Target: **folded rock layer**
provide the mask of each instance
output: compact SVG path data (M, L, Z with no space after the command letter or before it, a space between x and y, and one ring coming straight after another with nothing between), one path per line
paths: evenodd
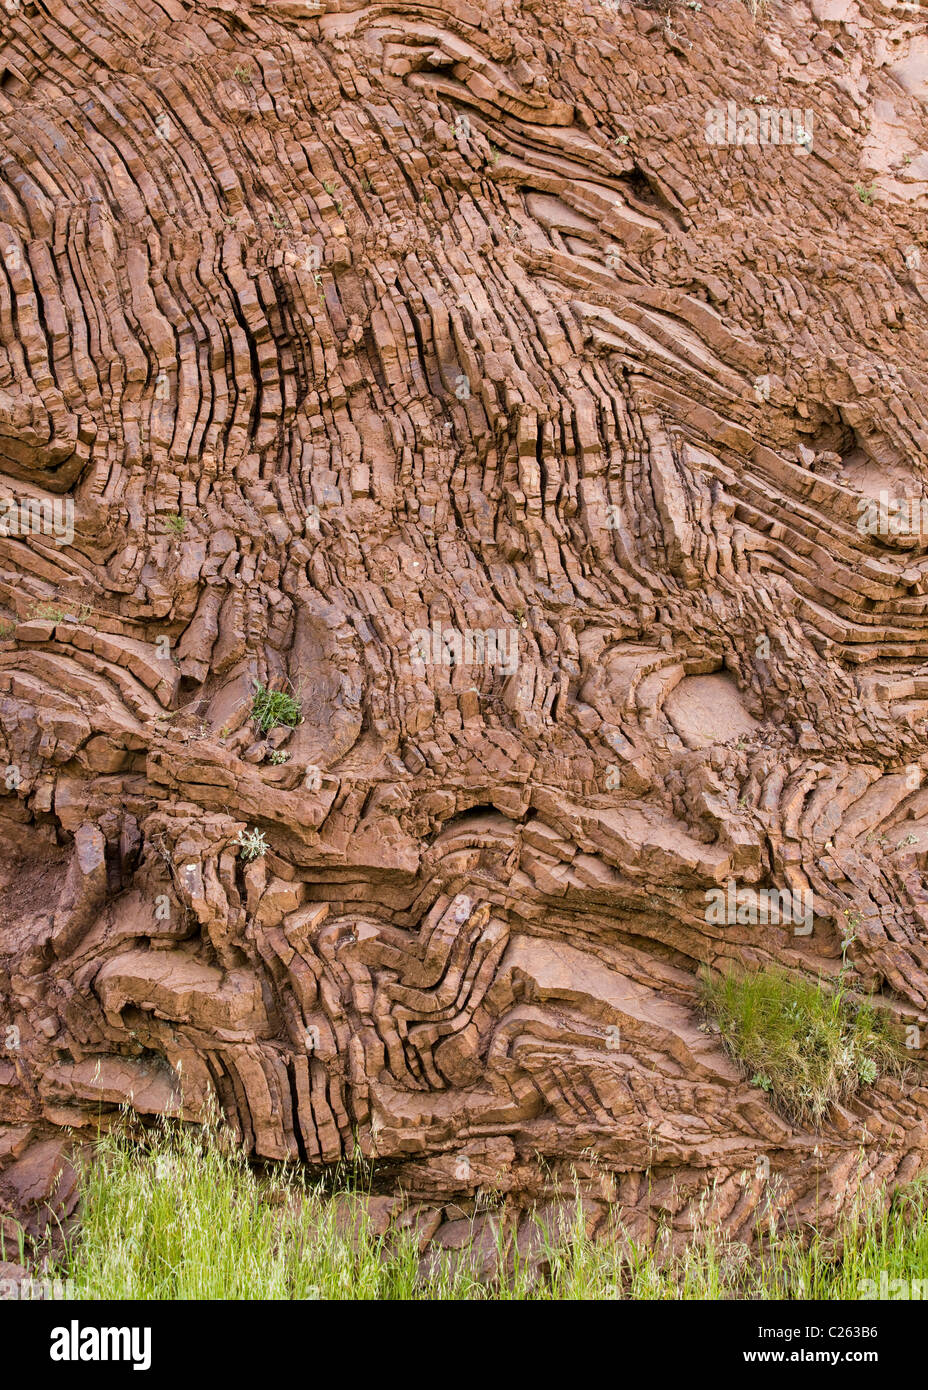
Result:
M890 0L821 0L756 11L738 0L637 9L616 0L254 0L3 0L0 30L0 1202L40 1227L51 1194L74 1205L69 1145L130 1110L195 1120L218 1104L256 1158L328 1165L360 1153L375 1160L378 1187L424 1205L437 1243L456 1240L454 1220L502 1197L518 1212L579 1182L592 1228L691 1231L701 1209L743 1239L764 1212L827 1226L846 1196L911 1180L928 1158L921 1030L928 1024L927 766L928 460L928 13ZM874 995L912 1056L903 1081L879 1076L813 1131L794 1123L724 1049L700 1011L700 971L774 967ZM764 890L810 895L809 924L712 920L706 903L717 888L756 901ZM257 686L297 702L289 723L251 717Z

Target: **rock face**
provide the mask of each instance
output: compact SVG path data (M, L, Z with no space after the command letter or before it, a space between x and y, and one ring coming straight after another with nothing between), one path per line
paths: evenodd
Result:
M905 1182L928 1161L919 1025L928 1021L928 756L928 525L897 525L899 497L917 518L928 475L927 15L913 5L829 0L753 13L735 0L658 11L590 0L378 1L348 0L5 0L0 10L0 842L0 1203L37 1212L68 1168L62 1126L88 1136L126 1100L142 1115L196 1116L217 1100L256 1156L326 1165L356 1152L377 1156L379 1182L461 1216L490 1192L527 1206L577 1172L594 1226L617 1217L645 1236L661 1218L685 1233L711 1185L714 1217L744 1236L773 1193L788 1220L827 1219L857 1185ZM911 1044L912 1073L901 1086L882 1078L813 1133L787 1122L700 1025L698 968L781 966L833 978L844 953L857 991L877 991ZM813 927L707 921L707 893L726 886L812 893ZM250 712L256 682L297 698L303 722L261 730Z

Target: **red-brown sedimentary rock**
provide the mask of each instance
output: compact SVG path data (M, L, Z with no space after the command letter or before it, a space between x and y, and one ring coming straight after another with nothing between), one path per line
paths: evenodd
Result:
M928 13L884 0L815 0L753 14L735 0L658 11L587 0L383 0L4 0L0 23L0 802L0 1203L37 1216L60 1174L73 1192L62 1127L88 1136L127 1099L142 1116L198 1116L215 1099L256 1156L325 1165L360 1150L378 1157L378 1182L425 1204L439 1245L488 1190L523 1210L577 1171L595 1227L619 1216L637 1234L662 1217L686 1232L708 1184L717 1220L745 1235L773 1190L790 1220L828 1216L859 1183L896 1185L926 1165L928 1102L918 1048L902 1085L882 1077L813 1133L787 1121L700 1024L698 968L782 966L832 978L846 955L856 989L877 992L902 1029L928 1020L927 894L928 532L861 527L866 498L922 496L928 467ZM814 928L708 923L706 892L726 883L813 893ZM747 131L760 110L800 111L788 143L711 143L713 111ZM303 723L262 733L248 714L255 681L297 692ZM257 830L268 851L247 862L237 840Z

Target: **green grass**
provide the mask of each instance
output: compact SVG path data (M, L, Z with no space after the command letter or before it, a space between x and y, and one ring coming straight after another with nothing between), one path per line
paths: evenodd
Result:
M837 1300L900 1296L892 1283L897 1280L925 1282L922 1291L911 1290L904 1296L928 1298L928 1192L921 1180L897 1191L891 1202L876 1201L867 1208L856 1202L843 1215L830 1241L815 1237L803 1246L795 1236L771 1241L765 1254L767 1297Z
M928 1193L917 1183L894 1198L848 1209L829 1241L808 1230L803 1237L779 1229L774 1214L759 1222L755 1250L727 1241L707 1216L682 1252L668 1257L659 1238L650 1250L623 1239L595 1243L586 1235L580 1204L565 1203L566 1220L557 1233L535 1217L535 1259L515 1256L506 1206L496 1209L495 1269L478 1268L474 1252L421 1255L413 1230L383 1237L374 1230L365 1198L372 1172L344 1164L323 1182L290 1165L278 1165L271 1174L257 1172L221 1128L164 1124L148 1135L146 1148L124 1131L103 1136L81 1174L81 1221L57 1273L72 1279L78 1299L181 1299L512 1300L641 1299L647 1300L860 1298L866 1281L928 1279Z
M755 1083L766 1089L785 1116L801 1124L820 1125L832 1104L844 1102L885 1073L900 1078L907 1068L903 1050L891 1036L886 1018L868 1002L855 1003L843 984L843 972L834 988L772 968L741 975L705 976L703 982L706 1011L717 1027L724 1045Z
M417 1237L411 1230L388 1242L373 1231L363 1193L352 1186L353 1170L342 1169L343 1188L334 1201L330 1183L311 1183L301 1171L283 1165L273 1176L260 1176L218 1130L163 1129L147 1154L125 1136L108 1135L97 1146L97 1161L85 1168L82 1179L82 1223L69 1252L68 1273L82 1299L395 1299L486 1295L464 1262L446 1263L422 1278Z
M250 717L257 722L263 733L279 726L296 727L302 720L301 703L287 692L271 690L264 686L260 682L256 682Z
M26 616L30 619L50 621L57 624L66 620L70 616L64 608L51 602L35 602L30 607Z
M94 611L90 605L81 604L77 612L71 611L51 601L35 601L30 606L27 612L27 620L46 620L56 624L64 621L85 624Z

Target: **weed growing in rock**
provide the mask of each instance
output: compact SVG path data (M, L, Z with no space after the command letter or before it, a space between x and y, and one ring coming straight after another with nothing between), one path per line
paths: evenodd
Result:
M94 611L90 605L82 604L77 611L69 611L58 604L51 601L36 601L31 604L27 612L27 619L32 620L43 620L57 623L66 621L85 624Z
M716 1025L726 1048L756 1084L767 1090L784 1114L798 1123L820 1125L831 1105L848 1099L883 1074L903 1076L906 1064L902 1050L891 1036L884 1016L869 1002L855 1002L843 983L843 973L834 987L771 969L739 975L705 976L703 984L706 1012Z
M247 831L240 830L237 839L240 849L240 857L246 861L250 861L262 856L269 849L269 845L263 833L257 827Z
M271 690L256 681L250 717L257 722L262 732L267 732L276 727L283 726L294 727L302 721L301 703L287 692Z

